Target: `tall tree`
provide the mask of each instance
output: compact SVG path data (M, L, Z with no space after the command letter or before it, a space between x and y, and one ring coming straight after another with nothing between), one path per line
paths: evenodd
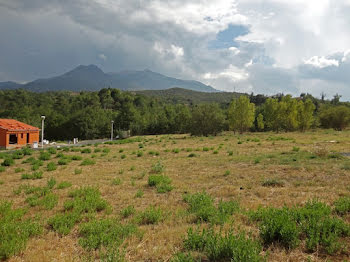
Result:
M248 130L253 125L255 116L255 106L252 102L251 104L249 98L245 96L241 96L237 99L232 101L229 107L228 112L228 120L230 129L234 131L238 131L242 133Z
M307 98L303 103L303 101L299 101L298 104L298 117L299 129L303 132L310 128L314 121L314 116L313 116L315 109L316 108L311 99Z

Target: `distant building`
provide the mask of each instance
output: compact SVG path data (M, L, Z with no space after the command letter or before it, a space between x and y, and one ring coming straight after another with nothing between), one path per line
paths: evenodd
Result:
M0 119L0 148L4 148L8 149L11 148L19 148L27 145L31 145L34 143L39 143L39 133L40 129L18 121L13 119Z

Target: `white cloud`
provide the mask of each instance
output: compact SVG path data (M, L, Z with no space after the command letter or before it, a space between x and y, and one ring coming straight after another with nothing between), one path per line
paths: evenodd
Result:
M235 55L239 54L240 52L240 50L236 47L230 47L229 50Z
M106 55L102 54L99 54L99 58L105 61L107 60L107 59Z
M328 59L323 56L323 57L314 56L307 60L304 60L304 62L305 64L315 66L313 67L323 68L331 66L335 66L338 67L340 62L334 59Z

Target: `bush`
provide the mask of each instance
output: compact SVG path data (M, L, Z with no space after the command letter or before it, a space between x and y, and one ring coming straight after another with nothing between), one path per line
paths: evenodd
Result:
M149 206L147 209L140 213L139 214L136 220L137 220L138 223L142 225L152 224L156 224L161 221L164 220L164 216L163 212L159 207L157 208L154 206Z
M56 163L53 162L49 162L47 165L47 171L53 171L57 169L57 167Z
M347 214L350 213L350 197L342 197L335 201L334 206L334 210L337 214L342 215L342 216Z
M37 223L32 221L32 219L23 219L25 212L23 209L12 209L12 204L8 202L0 202L0 260L5 260L25 249L26 244L30 237L39 235L42 231L41 226Z
M48 222L49 227L61 235L65 235L69 234L69 233L76 223L80 221L81 217L79 213L75 212L69 212L61 214L57 214L49 219Z
M25 156L24 155L22 150L17 150L19 151L15 151L12 155L12 158L15 159L21 159Z
M81 153L91 153L92 152L90 148L85 148L81 150Z
M197 221L209 222L213 224L222 224L227 221L227 220L231 215L239 210L239 206L238 202L234 201L220 201L217 208L214 205L214 201L211 196L204 192L202 193L188 194L184 196L184 201L189 204L189 212L194 214Z
M4 166L11 166L15 164L15 162L13 158L5 158L1 165Z
M24 156L31 155L32 155L33 150L27 147L23 147L25 148L22 148L22 152Z
M346 106L340 105L342 106L335 106L329 107L325 106L321 108L319 116L320 122L322 127L328 128L332 128L339 131L345 129L350 123L350 108Z
M152 187L153 186L155 186L157 188L157 192L160 193L165 193L170 191L174 188L171 185L171 180L168 176L162 175L150 175L148 179L148 185Z
M81 237L79 240L79 244L84 248L88 250L95 250L101 247L116 247L120 246L127 237L137 232L137 228L133 225L129 224L123 225L116 221L111 219L106 219L98 220L94 219L94 220L88 222L81 225L79 229L79 234Z
M112 181L112 185L120 185L122 182L120 178L114 178Z
M75 175L82 174L82 169L80 168L76 168L74 171L74 173Z
M145 193L141 190L138 190L136 194L135 195L136 198L142 198L144 194Z
M306 239L306 246L309 251L324 250L331 255L341 249L341 244L338 237L350 235L350 226L343 221L337 218L331 216L331 208L322 202L314 201L308 201L304 207L289 208L285 207L281 209L271 208L266 208L260 209L251 215L252 218L260 222L260 235L265 245L269 245L273 243L278 243L287 248L293 248L297 246L301 239Z
M94 165L96 162L94 160L90 159L84 159L81 164L81 166L92 165Z
M45 151L41 151L39 156L39 160L45 161L50 160L51 154L49 152Z
M205 230L204 228L201 233L199 230L195 231L191 227L187 233L187 237L184 241L185 248L189 250L193 250L203 252L209 261L226 261L239 262L243 261L256 262L265 261L260 255L262 248L258 241L246 237L244 233L237 234L236 236L231 230L223 234L221 232L215 233L213 229Z
M69 195L72 199L68 200L64 203L64 207L66 211L71 210L75 212L82 213L87 213L98 212L104 210L108 207L107 201L101 198L101 194L99 190L97 188L91 187L82 187L82 188L74 190L69 193Z
M21 179L33 179L31 180L41 179L43 176L43 172L39 171L40 172L34 172L31 174L22 174Z
M54 178L50 178L47 182L47 186L49 189L53 189L53 188L56 184L57 183L55 179Z
M138 151L137 153L137 157L142 157L143 156L143 152L142 151Z
M57 187L57 189L64 189L72 186L72 183L67 181L62 181L64 182L59 183Z
M57 152L56 148L50 147L52 148L48 148L47 151L48 152L52 155L57 153Z
M81 156L73 155L74 156L70 156L70 159L74 161L79 161L83 159Z
M282 181L280 181L276 179L267 179L262 182L262 186L267 187L282 187L284 186L284 182Z
M15 173L19 173L24 171L24 169L22 168L16 168L15 171Z
M151 173L156 174L160 174L164 172L165 168L159 160L157 163L153 164L151 169Z
M125 208L120 211L120 213L121 217L126 218L127 218L134 214L136 211L134 207L135 206L129 206Z

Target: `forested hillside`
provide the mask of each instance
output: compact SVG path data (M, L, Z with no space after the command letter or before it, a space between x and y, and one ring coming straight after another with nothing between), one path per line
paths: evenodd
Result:
M214 135L224 130L233 130L238 132L251 131L265 131L272 130L277 132L298 130L302 131L319 126L341 130L347 127L350 122L350 103L340 103L337 95L332 101L323 101L304 94L297 98L281 95L274 98L270 98L260 95L246 95L236 99L240 95L231 93L226 97L221 93L204 94L178 89L163 91L154 96L155 91L138 93L121 91L117 89L103 89L98 92L83 92L79 93L61 92L31 93L22 89L15 90L0 91L0 118L13 118L40 127L40 115L45 115L45 133L47 138L51 140L65 140L74 138L87 139L109 137L111 121L115 120L115 130L131 130L133 135L154 134L187 133L199 135ZM176 96L174 91L178 91Z

